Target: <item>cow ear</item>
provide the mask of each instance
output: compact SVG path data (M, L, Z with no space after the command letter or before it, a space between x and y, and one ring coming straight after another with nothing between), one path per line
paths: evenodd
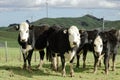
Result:
M104 44L108 42L107 41L106 39L104 40L103 41Z
M89 40L89 43L92 43L93 41L94 40Z
M80 35L81 34L85 32L85 30L79 30Z
M34 27L34 25L29 25L29 29L32 30Z
M16 25L14 28L17 30L19 30L19 25Z
M67 32L67 30L63 30L63 33L66 34Z

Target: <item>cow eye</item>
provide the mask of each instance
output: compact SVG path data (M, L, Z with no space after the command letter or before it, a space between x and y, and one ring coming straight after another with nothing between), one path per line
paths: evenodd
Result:
M68 34L71 35L71 33Z
M101 48L103 45L100 45Z
M28 31L27 29L26 33L30 32Z
M95 43L93 46L96 47Z

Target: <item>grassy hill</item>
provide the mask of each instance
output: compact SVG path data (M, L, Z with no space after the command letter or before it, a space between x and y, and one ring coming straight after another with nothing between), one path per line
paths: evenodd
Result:
M75 25L79 27L77 28L91 29L98 28L102 28L102 20L104 19L100 18L102 19L93 16L91 15L85 15L85 16L73 18L63 18L65 17L61 18L46 18L40 19L32 23L35 25L39 25L45 23L43 24L47 24L51 25L56 24L61 25L65 27L70 27L68 26ZM119 25L120 27L120 21L105 21L105 29L116 28L116 29L120 29Z
M86 29L90 29L101 28L102 30L102 19L95 17L91 15L85 15L85 16L73 18L68 18L70 17L64 18L66 17L58 18L46 18L40 19L34 22L31 23L35 25L46 24L52 25L54 24L61 25L65 27L71 27L69 26L74 25L78 26L78 28ZM13 26L8 26L10 27L0 27L0 43L3 42L8 41L9 45L7 46L14 47L18 46L17 41L17 37L18 33L14 28ZM118 21L105 21L105 29L112 29L110 28L120 29L120 20Z

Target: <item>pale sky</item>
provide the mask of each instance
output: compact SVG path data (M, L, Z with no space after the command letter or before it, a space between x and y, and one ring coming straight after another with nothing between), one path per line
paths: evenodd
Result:
M80 17L86 14L90 14L95 16L99 18L105 17L104 18L107 20L120 20L120 0L5 0L0 0L0 26L8 26L9 24L16 23L20 23L26 20L27 19L33 21L46 17L46 1L47 1L48 5L48 17L52 18L63 17Z

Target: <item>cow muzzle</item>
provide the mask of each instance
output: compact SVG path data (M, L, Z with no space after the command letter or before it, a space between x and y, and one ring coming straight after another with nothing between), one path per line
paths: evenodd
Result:
M21 39L21 42L27 42L26 39Z
M95 52L95 54L97 57L101 56L101 53L99 52Z
M75 42L73 42L73 45L76 46L78 44Z

